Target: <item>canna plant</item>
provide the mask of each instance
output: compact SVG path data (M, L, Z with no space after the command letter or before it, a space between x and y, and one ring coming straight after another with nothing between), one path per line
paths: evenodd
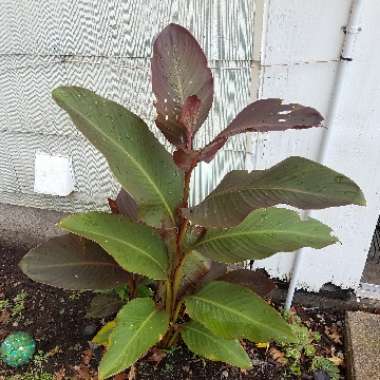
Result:
M123 188L115 200L109 200L111 213L91 212L71 215L62 219L58 226L69 232L29 251L19 265L32 280L63 288L100 290L124 287L128 288L128 300L119 310L115 319L104 326L94 338L94 342L105 346L106 350L99 367L99 379L106 379L127 369L153 347L166 348L178 344L180 337L191 351L212 360L221 361L243 368L250 368L251 362L240 340L291 342L295 340L290 327L280 315L262 299L272 288L272 284L262 273L241 269L228 271L228 264L266 258L278 252L293 251L303 247L321 248L337 242L329 227L314 219L303 220L294 210L272 207L283 203L304 210L352 204L364 206L365 200L358 186L347 177L317 163L301 157L291 157L266 170L245 171L235 170L228 173L217 187L200 203L191 207L189 203L189 189L192 172L200 161L210 162L231 136L248 132L282 131L322 126L322 117L315 109L297 104L283 104L280 99L258 100L242 110L228 126L203 148L194 149L194 137L207 117L213 101L213 77L202 49L192 35L180 25L170 24L155 39L151 63L152 83L157 114L155 124L174 148L172 156L157 140L142 119L115 102L80 87L59 87L53 91L53 98L69 115L80 132L105 156L112 172Z

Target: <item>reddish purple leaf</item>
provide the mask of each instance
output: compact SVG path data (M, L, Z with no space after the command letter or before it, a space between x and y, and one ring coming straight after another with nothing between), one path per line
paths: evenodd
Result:
M180 277L179 275L180 281L178 285L178 298L181 298L185 295L192 294L207 283L219 278L225 274L227 270L227 266L224 264L215 262L205 257L198 252L194 251L188 253L182 262L179 269Z
M212 104L213 96L213 80L211 71L207 65L207 59L200 46L191 33L181 26L174 24L170 24L159 34L154 43L153 50L153 57L151 61L152 79L152 86L156 99L156 105L157 115L156 124L168 140L176 146L187 147L191 144L192 137L206 119Z
M257 294L263 297L267 296L276 286L272 280L266 275L265 271L260 269L255 271L244 269L240 269L238 270L230 271L223 276L217 279L223 281L233 283L246 287L252 290Z
M227 142L228 138L222 137L217 137L212 141L204 148L200 151L200 153L198 157L199 161L201 161L210 162L215 156L219 149L223 147L223 145Z
M227 267L225 264L212 261L210 270L208 272L201 280L198 287L203 286L209 282L220 278L227 271Z
M321 127L323 118L319 112L312 108L303 106L299 104L282 104L282 99L261 99L249 105L239 113L226 129L223 131L201 151L200 160L210 162L218 151L227 141L229 137L241 133L254 132L282 131L288 129L304 129L314 127Z
M196 166L199 160L200 162L199 156L200 158L200 153L201 152L197 151L182 149L177 149L173 154L173 158L177 166L182 169L186 171L187 171Z
M56 237L37 247L30 250L23 258L19 264L22 271L30 278L35 281L49 285L66 289L83 290L110 289L128 283L130 277L129 273L125 271L115 262L111 256L98 245L88 240L69 234Z
M179 121L186 129L186 137L187 149L191 149L193 144L192 143L193 131L197 129L198 122L200 114L201 101L196 95L192 95L187 98L183 107L180 114Z
M132 221L137 221L138 217L137 218L138 212L138 207L136 202L130 194L123 189L121 189L115 201L109 198L108 197L108 202L111 210L113 214L121 214L129 217Z
M90 304L87 309L86 318L92 318L97 319L106 318L115 315L118 311L123 305L121 298L116 295L110 294L96 294L92 299Z
M120 213L117 205L116 201L110 198L107 198L108 203L111 210L111 213L114 214L118 214Z

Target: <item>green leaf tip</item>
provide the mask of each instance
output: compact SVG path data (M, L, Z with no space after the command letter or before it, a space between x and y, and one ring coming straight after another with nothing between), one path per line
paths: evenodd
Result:
M84 89L74 86L59 86L52 91L52 97L59 106L62 106L62 101L68 96L69 96L71 91L76 90L84 90ZM93 91L87 90L86 91L92 92Z
M353 204L360 206L367 206L367 202L363 193L359 188L359 190L357 198Z

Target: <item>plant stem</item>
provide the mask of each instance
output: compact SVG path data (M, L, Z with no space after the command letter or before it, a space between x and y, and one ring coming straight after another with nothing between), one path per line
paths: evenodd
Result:
M169 348L170 347L173 346L176 342L179 336L179 330L176 330L170 339L167 344Z
M176 247L176 256L174 265L169 279L166 283L166 310L170 317L171 325L163 341L163 345L169 347L174 344L178 336L178 332L175 328L175 323L181 311L182 305L182 301L177 302L177 295L178 287L176 281L179 269L183 260L184 255L183 244L189 223L189 220L180 214L180 220L177 228ZM188 204L190 191L190 183L192 171L195 167L195 164L185 172L184 181L184 193L181 208L188 208Z
M179 301L176 308L174 313L173 316L173 320L176 321L178 317L182 307L183 303L182 301Z
M183 207L188 207L188 202L190 191L190 184L191 176L192 172L195 167L196 166L192 166L189 170L185 172L184 183L184 190L183 203Z
M183 255L182 248L183 241L185 237L188 226L189 221L186 217L182 216L181 215L181 220L178 233L177 240L177 253L179 256L180 262ZM186 172L185 170L184 183L184 193L183 197L182 208L188 208L189 206L190 184L192 172L196 165L197 164L193 164Z
M129 296L129 300L136 298L136 289L137 291L136 282L136 278L135 274L132 273L128 280Z
M172 291L172 286L171 281L167 280L166 283L166 312L170 315L171 315L172 309L173 296Z
M173 322L175 322L176 317L175 315L176 311L177 291L176 286L176 282L177 272L181 265L184 256L183 253L183 242L185 238L189 222L186 217L181 216L181 219L178 231L176 242L176 264L172 273L171 280L172 291L171 292L172 297L171 314ZM188 208L188 204L190 189L190 183L192 171L196 165L194 165L185 172L184 181L184 192L182 206L184 208Z
M185 172L184 183L184 193L182 205L182 208L188 208L189 204L190 184L191 177L192 171L193 170L195 166L192 166L189 170ZM180 255L180 259L182 256L182 247L183 241L185 237L188 225L188 220L187 218L182 216L178 234L177 243L177 253L181 254Z

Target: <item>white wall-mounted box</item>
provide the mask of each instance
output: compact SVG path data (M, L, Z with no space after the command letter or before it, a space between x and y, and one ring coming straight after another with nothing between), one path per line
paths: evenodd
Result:
M49 154L44 152L36 152L35 161L35 167L34 190L36 193L62 196L66 196L72 193L75 185L71 159L70 157Z

